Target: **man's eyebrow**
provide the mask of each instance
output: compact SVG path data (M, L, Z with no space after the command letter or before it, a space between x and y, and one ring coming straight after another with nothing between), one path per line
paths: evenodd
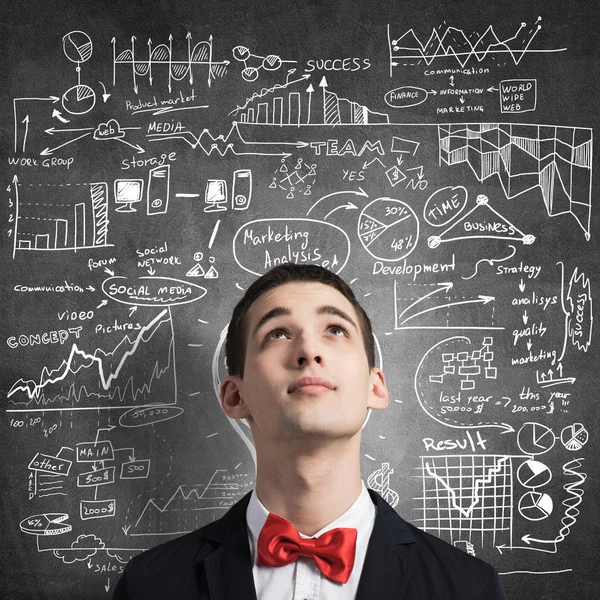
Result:
M276 306L263 315L259 320L252 333L252 339L258 331L265 323L274 318L284 315L288 316L292 314L289 308L282 306ZM317 314L321 315L324 314L328 314L336 316L348 322L358 331L358 327L352 318L344 311L332 305L323 305L317 308Z

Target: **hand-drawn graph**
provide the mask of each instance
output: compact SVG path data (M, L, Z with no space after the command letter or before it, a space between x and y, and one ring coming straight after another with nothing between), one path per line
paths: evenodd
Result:
M477 542L483 547L500 543L510 543L512 536L513 506L513 467L511 457L506 455L447 455L443 456L422 456L419 470L423 481L423 496L417 499L422 503L419 509L423 516L418 519L418 525L427 531L451 541L467 539L470 543Z
M127 65L131 69L134 91L138 93L138 78L148 77L149 84L154 85L153 68L156 72L156 67L167 66L168 70L168 85L169 93L172 89L172 82L183 81L187 76L190 86L194 83L193 65L208 66L207 86L212 86L212 79L224 77L229 61L213 61L213 39L211 34L208 40L203 40L192 46L192 36L189 32L186 37L187 43L187 58L175 61L173 51L173 36L169 35L168 45L164 43L153 46L152 40L148 39L147 43L142 45L147 48L147 57L143 58L136 54L135 35L131 39L131 47L118 53L116 49L116 39L112 37L113 53L113 87L116 82L116 73L117 65Z
M298 91L289 92L285 95L273 95L284 86L277 86L266 91L274 96L269 99L267 93L254 97L245 103L243 108L237 106L236 113L241 123L282 126L315 125L350 125L389 124L389 118L387 114L374 111L356 101L344 98L329 90L327 81L324 76L320 82L321 93L317 93L314 99L315 89L311 83L304 92ZM306 81L303 77L291 83Z
M129 531L130 536L174 535L187 533L204 525L212 519L219 518L244 494L250 490L253 483L249 475L245 474L227 475L227 470L218 469L213 474L208 483L189 486L180 485L165 503L153 497L147 502Z
M7 412L94 410L139 408L149 406L177 404L177 394L174 335L170 309L165 308L136 332L124 334L118 343L109 349L96 348L92 351L84 349L84 342L79 341L71 346L68 356L55 368L43 366L38 380L20 379L14 383L7 395L10 407ZM31 346L38 339L31 339ZM21 336L27 341L27 336Z
M71 114L75 115L84 114L90 111L95 106L96 96L94 90L90 87L81 83L81 70L80 63L85 62L91 58L93 50L93 45L91 40L87 34L81 31L73 31L63 36L63 49L66 57L71 61L77 64L76 70L77 74L77 84L66 91L62 97L62 105L65 110Z
M78 250L112 246L108 241L108 188L105 182L73 184L49 184L37 185L20 183L14 176L15 204L16 203L13 250L13 259L17 251L43 251Z
M424 61L429 66L435 59L446 58L454 58L463 69L470 60L480 63L486 59L497 60L508 56L517 66L526 53L555 52L563 51L567 48L544 50L530 49L533 40L541 28L539 16L534 24L528 27L526 23L521 22L516 32L510 37L502 38L497 35L491 24L482 34L475 32L471 35L463 29L442 25L433 29L431 34L425 41L421 41L416 32L412 28L396 38L392 38L389 24L387 30L390 65L390 78L394 67L420 64Z
M536 188L540 188L547 212L550 217L571 213L585 233L586 239L590 238L592 162L592 129L585 128L493 123L438 125L440 162L449 166L465 163L469 165L480 183L496 174L507 199L511 199Z

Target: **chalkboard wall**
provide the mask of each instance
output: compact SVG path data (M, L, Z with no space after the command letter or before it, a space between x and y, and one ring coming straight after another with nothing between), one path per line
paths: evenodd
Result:
M317 263L348 280L373 322L377 354L391 393L389 409L369 414L362 431L361 474L406 520L495 565L510 599L597 598L598 482L598 344L593 297L600 285L593 133L598 121L597 5L583 2L223 2L25 2L3 2L1 24L4 65L0 71L2 163L2 514L2 596L9 598L108 598L130 556L219 518L254 485L256 455L248 425L227 419L219 407L218 385L225 372L224 337L233 306L256 277L281 262Z

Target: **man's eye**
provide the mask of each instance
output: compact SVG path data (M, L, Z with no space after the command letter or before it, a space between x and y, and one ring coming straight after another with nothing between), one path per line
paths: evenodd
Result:
M347 329L340 325L331 325L329 329L341 331L342 332L344 336L348 337L348 333Z
M277 334L284 334L285 332L284 330L277 328L279 329L274 329L267 333L265 337L266 342L267 341L272 338L275 339Z

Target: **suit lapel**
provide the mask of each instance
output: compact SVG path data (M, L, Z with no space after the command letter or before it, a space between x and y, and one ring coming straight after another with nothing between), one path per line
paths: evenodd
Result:
M369 488L369 493L376 506L377 511L374 526L368 545L362 572L357 591L356 600L369 600L373 598L380 600L398 600L402 597L414 565L415 538L407 524L397 514L394 509L378 494Z
M219 520L207 527L205 537L210 540L221 543L220 547L206 557L204 562L211 600L257 600L255 591L249 542L246 525L246 511L251 491L239 501Z
M370 600L374 598L381 600L400 600L406 587L414 564L415 538L407 524L381 496L372 490L367 489L376 507L376 518L369 542L357 593L356 600ZM252 566L246 522L246 511L252 492L248 493L234 505L222 518L205 527L204 538L220 545L211 553L205 557L204 562L211 600L257 600L253 577Z

